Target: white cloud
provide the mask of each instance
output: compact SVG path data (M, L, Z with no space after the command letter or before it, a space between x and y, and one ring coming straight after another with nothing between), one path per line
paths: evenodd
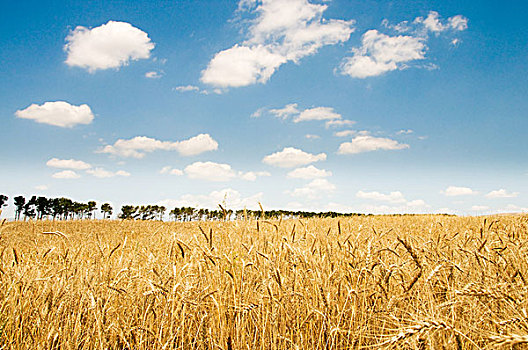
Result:
M498 189L500 190L496 190L492 191L485 195L485 197L490 198L514 198L518 196L519 194L519 192L508 192L507 190L503 189Z
M294 189L291 193L292 196L301 197L305 197L309 199L314 199L326 194L327 195L335 191L337 187L326 179L322 179L318 178L320 179L315 179L303 187Z
M342 130L344 131L335 132L334 135L338 137L344 137L353 136L357 134L357 131L355 130Z
M478 194L478 192L471 189L472 188L464 187L450 186L446 188L446 190L440 192L447 196L454 196L473 195Z
M376 30L369 30L362 36L362 47L353 49L354 55L343 60L340 67L341 73L356 78L365 78L373 76L377 76L393 70L405 68L404 63L416 60L421 60L425 58L425 53L426 47L424 41L425 39L420 37L406 36L401 35L392 37L381 33Z
M434 11L430 11L428 15L424 20L423 17L417 17L413 23L422 24L426 30L437 34L448 30L461 31L468 29L468 19L462 15L458 15L448 18L448 21L443 23L438 12Z
M236 172L232 169L230 165L212 162L196 162L192 164L187 166L184 170L188 177L192 179L199 179L209 181L219 181L217 182L229 181L237 176Z
M250 171L248 172L239 172L239 177L244 180L249 181L254 181L259 177L268 177L272 175L268 172L264 171L258 172Z
M386 28L391 29L399 33L410 33L410 35L403 35L391 36L381 33L377 29L369 30L363 34L361 47L353 49L353 56L344 58L340 66L340 70L342 74L361 79L374 76L378 76L391 71L408 68L410 62L424 59L427 48L428 33L431 32L437 35L448 30L459 31L467 29L468 20L464 16L458 15L449 18L447 22L441 21L437 12L431 11L426 18L417 17L411 25L406 20L397 25L390 25L386 19L382 23ZM421 68L432 69L439 68L433 64L422 65Z
M400 135L408 135L414 133L414 131L410 129L404 130L406 129L403 129L399 131L395 134Z
M254 181L259 177L266 177L272 175L268 172L263 171L261 172L257 172L253 171L245 172L240 171L236 172L229 164L218 163L207 161L209 162L196 162L187 166L184 171L187 176L192 179L199 179L209 181L222 182L231 180L237 178L248 181ZM162 169L162 171L168 171L167 167Z
M323 169L319 169L312 165L309 165L311 166L300 168L298 168L291 171L287 174L287 177L294 178L305 179L309 179L322 178L332 176L332 172Z
M471 210L476 211L486 211L490 209L490 207L489 206L479 205L473 205L471 208Z
M53 174L52 177L58 179L75 179L80 178L80 175L75 172L71 170L63 170L65 171L58 172Z
M293 103L285 106L283 108L271 109L268 112L273 115L284 120L291 118L293 118L293 122L296 123L307 121L326 121L326 127L337 126L351 125L355 123L354 121L342 119L342 115L338 113L331 107L316 107L300 110L297 103ZM260 116L267 110L262 108L255 112L253 116Z
M374 200L377 201L383 201L393 203L406 203L407 201L402 193L398 191L391 192L388 194L384 194L376 191L370 192L365 192L360 190L356 194L357 198Z
M160 170L160 174L168 174L178 176L180 176L184 174L182 170L173 168L170 166L165 166Z
M320 136L319 135L311 134L307 134L306 133L305 138L311 140L317 139L320 139Z
M177 86L173 88L174 91L183 92L187 92L194 91L199 92L200 90L200 88L196 86L192 85L185 85L180 86Z
M461 15L457 15L452 17L451 16L448 20L451 27L453 29L457 31L462 31L467 29L468 27L468 19Z
M262 201L263 192L260 192L245 198L239 191L229 188L219 190L217 191L213 191L206 195L186 194L177 199L165 199L158 204L166 206L168 209L176 207L189 207L214 209L218 209L218 204L226 205L227 209L241 209L245 207L256 209L259 207L258 203Z
M250 11L258 16L252 21L248 31L248 40L216 54L202 73L201 81L207 84L219 87L239 87L259 83L266 83L278 68L283 64L289 61L297 63L302 58L316 53L321 47L347 41L353 31L353 22L333 19L327 20L322 18L323 12L327 9L327 5L313 4L305 0L263 0L258 2L250 2L243 0L239 3L239 12Z
M119 170L115 172L108 171L103 168L97 167L98 168L86 170L86 172L91 175L98 178L109 178L117 176L127 177L131 175L130 173L122 170Z
M276 109L270 109L270 111L269 112L277 117L284 119L286 119L295 115L299 115L298 104L296 103L291 103L293 104L289 104L282 108Z
M72 105L64 101L56 101L54 102L46 102L42 105L32 104L24 110L19 110L15 112L16 117L20 118L33 120L38 123L42 123L65 128L70 128L79 124L89 124L93 121L94 116L89 106L85 104L78 106Z
M117 140L113 145L108 145L99 150L98 153L106 153L124 157L144 158L146 152L149 153L158 150L164 150L169 151L174 150L178 152L183 156L191 156L218 149L218 143L208 134L200 134L187 140L174 142L168 141L162 141L143 136L138 136L128 140L122 139Z
M304 152L305 151L291 147L286 147L281 151L268 155L263 158L263 163L273 166L287 168L300 166L309 164L314 162L326 160L326 154L324 153L317 154L317 155Z
M342 120L339 119L335 120L330 120L325 123L325 126L327 129L331 127L335 127L350 126L355 124L357 122L350 120Z
M329 107L316 107L314 108L306 109L299 114L293 121L296 123L303 121L322 120L332 120L341 119L341 115L335 112L333 108Z
M155 71L150 71L145 73L145 77L151 79L158 79L162 77L163 75L162 73Z
M46 164L49 167L68 169L79 170L86 170L91 168L92 166L89 164L83 161L72 159L63 159L53 158L49 160L48 160Z
M379 150L399 150L406 149L410 147L408 144L403 144L399 143L395 140L387 138L381 138L365 135L363 136L357 136L350 142L345 142L341 144L338 150L337 154L355 154Z
M86 69L92 73L99 69L119 68L126 65L132 60L146 59L150 57L150 53L155 45L148 36L148 34L126 22L109 21L109 22L100 26L91 29L81 26L76 27L66 38L67 44L63 47L67 54L66 64L70 66L77 66Z
M40 191L44 191L49 189L49 186L47 185L39 185L35 186L35 189Z

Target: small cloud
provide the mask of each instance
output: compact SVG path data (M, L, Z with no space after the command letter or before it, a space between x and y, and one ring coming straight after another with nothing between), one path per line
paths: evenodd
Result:
M131 139L119 139L112 145L108 145L97 151L99 153L105 153L125 157L143 158L146 154L158 150L170 151L174 150L178 152L183 156L191 156L218 149L218 143L208 134L201 134L186 140L173 142L169 141L162 141L143 136L138 136Z
M44 191L49 189L49 186L47 185L39 185L35 186L35 189L40 191Z
M49 160L48 160L46 164L48 167L59 168L77 170L86 170L91 168L92 166L89 164L83 161L72 159L63 159L53 158Z
M239 177L244 180L249 181L254 181L259 177L268 177L272 175L270 173L265 171L257 172L250 171L248 172L239 172Z
M89 106L84 104L78 106L72 105L64 101L57 101L53 102L46 102L42 105L32 104L24 110L19 110L15 112L16 117L23 119L28 119L33 120L38 123L46 124L66 128L71 128L77 125L81 124L85 125L89 124L93 121L94 116Z
M154 71L150 71L145 73L145 77L151 79L158 79L162 77L163 75L162 73Z
M306 133L305 138L311 140L320 139L320 136L319 135L311 134L307 134Z
M374 200L377 201L383 201L393 203L403 203L407 202L407 201L402 193L398 191L391 192L388 194L383 194L377 191L369 192L359 191L355 194L357 198Z
M489 206L479 205L473 205L471 208L471 210L476 211L486 211L490 209L490 207Z
M330 120L325 123L325 126L327 129L333 127L337 127L350 126L355 124L357 122L350 120Z
M326 154L324 153L316 154L318 155L308 153L296 148L290 147L286 147L281 151L265 156L262 161L266 164L278 167L288 168L291 167L295 167L309 164L314 162L326 160Z
M131 174L128 172L121 170L114 172L108 171L103 168L99 168L91 169L87 170L86 172L91 175L98 178L109 178L119 176L125 177L129 177Z
M457 196L474 195L478 194L478 192L471 189L471 188L466 187L448 186L445 191L441 191L441 193L447 196Z
M183 85L181 86L177 86L173 88L174 91L181 92L190 92L192 91L199 92L201 91L199 87L192 85L187 85L183 86Z
M269 112L277 117L282 119L286 119L293 116L297 115L301 112L298 109L298 104L296 103L291 103L293 104L289 104L282 108L276 109L270 109Z
M292 196L301 197L305 197L309 199L314 199L331 193L336 190L336 186L325 179L318 178L312 181L305 186L300 188L297 188L290 192L288 191Z
M309 179L322 178L332 176L332 172L323 169L319 169L312 165L309 165L311 166L300 168L298 168L291 171L286 176L290 178Z
M407 144L403 144L398 142L398 141L387 138L380 138L366 135L364 136L357 136L350 142L346 142L341 144L338 150L337 154L355 154L380 150L398 150L407 149L411 147Z
M508 192L507 190L503 189L498 189L500 190L496 190L492 191L485 195L485 197L490 198L514 198L518 196L519 194L519 192Z
M182 170L173 168L170 166L166 166L162 168L159 173L162 174L166 174L178 176L182 176L184 174Z
M414 131L410 129L405 130L403 129L399 131L395 134L400 135L408 135L414 133Z
M63 170L65 171L58 172L52 175L53 178L60 179L75 179L80 178L80 175L75 172L71 170Z

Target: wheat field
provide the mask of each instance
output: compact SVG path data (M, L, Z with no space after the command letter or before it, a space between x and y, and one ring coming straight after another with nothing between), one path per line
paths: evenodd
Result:
M170 223L151 221L112 221L108 220L4 222L0 228L0 349L369 349L373 348L416 349L463 349L514 348L528 342L527 288L528 270L528 216L471 217L425 216L375 216L331 219Z

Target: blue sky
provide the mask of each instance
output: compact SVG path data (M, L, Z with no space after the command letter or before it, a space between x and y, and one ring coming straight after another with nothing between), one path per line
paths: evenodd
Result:
M525 2L461 1L386 1L245 0L238 1L99 1L1 2L0 7L0 148L0 192L12 197L19 195L67 196L80 201L111 201L116 207L126 203L213 207L224 200L230 208L257 207L259 201L267 208L389 213L446 212L472 214L528 210L528 161L526 157L528 124L528 26L523 15L528 10Z

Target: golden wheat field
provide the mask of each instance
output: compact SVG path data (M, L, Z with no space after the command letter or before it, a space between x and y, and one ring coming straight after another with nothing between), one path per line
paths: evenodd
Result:
M335 219L170 223L150 221L56 221L4 222L0 229L0 348L5 349L357 349L366 348L435 349L463 349L514 348L528 341L528 287L528 216L468 217L426 216L370 216Z

